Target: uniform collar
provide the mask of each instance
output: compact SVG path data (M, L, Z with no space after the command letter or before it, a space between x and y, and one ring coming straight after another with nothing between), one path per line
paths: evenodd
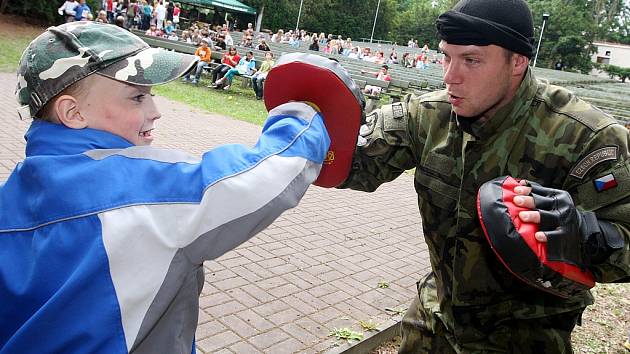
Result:
M98 149L126 148L132 146L131 143L119 136L103 131L89 128L81 129L74 129L68 128L60 124L56 124L37 119L33 121L25 136L27 142L26 147L26 156L51 155L65 155L80 154L86 151Z
M532 71L529 67L515 95L512 100L498 110L490 119L480 118L469 124L461 123L460 127L480 140L486 140L496 134L498 134L516 125L517 121L521 119L531 105L537 89L537 83Z

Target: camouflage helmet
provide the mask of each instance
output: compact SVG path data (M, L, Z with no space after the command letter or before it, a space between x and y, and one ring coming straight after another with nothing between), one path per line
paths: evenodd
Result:
M73 22L50 28L31 42L22 55L17 72L18 82L15 93L19 104L18 113L22 119L36 116L46 103L72 84L96 72L109 78L138 85L149 86L168 82L179 77L192 68L198 59L194 56L150 47L139 37L117 26L84 21Z

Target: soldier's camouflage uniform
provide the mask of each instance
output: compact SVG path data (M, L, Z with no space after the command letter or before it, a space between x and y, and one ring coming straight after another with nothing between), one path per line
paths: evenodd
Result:
M508 272L495 256L485 240L476 212L476 197L479 187L486 181L505 175L531 180L545 186L569 191L579 209L595 211L599 219L611 220L620 230L625 240L625 246L611 255L608 260L591 268L598 282L617 282L630 280L630 253L628 247L630 235L630 162L628 148L629 132L612 118L581 100L565 89L537 81L529 69L514 99L488 120L469 123L453 114L445 91L434 92L419 97L410 95L401 102L386 106L368 115L361 133L367 140L367 144L357 148L350 176L341 187L373 192L380 184L393 180L405 170L415 168L415 183L425 239L429 249L432 272L418 282L418 293L403 320L404 341L399 352L466 353L561 353L570 352L570 334L585 307L594 302L590 292L565 300L529 287ZM601 193L596 191L592 180L613 173L618 185Z

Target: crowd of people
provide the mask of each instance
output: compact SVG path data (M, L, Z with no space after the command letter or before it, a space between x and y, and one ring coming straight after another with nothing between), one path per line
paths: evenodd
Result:
M389 74L379 75L383 70L387 71L392 65L400 65L409 68L426 69L432 64L442 64L442 59L425 44L419 53L406 52L399 56L396 44L386 50L379 44L374 48L355 45L350 37L344 38L340 35L320 33L310 33L304 30L279 30L275 33L255 32L252 23L248 23L246 28L242 29L241 41L236 44L230 33L232 27L227 23L211 25L204 23L194 23L182 30L180 26L181 5L173 1L155 0L126 0L122 1L102 0L98 11L95 16L84 0L67 0L59 9L59 14L65 16L66 22L85 20L114 24L129 30L142 30L147 35L183 42L197 46L196 55L200 57L196 70L185 77L184 81L197 84L203 71L212 64L211 51L226 51L219 64L212 69L212 82L208 87L229 89L233 75L245 75L250 76L256 73L256 62L254 58L238 69L239 60L245 59L248 55L241 58L236 47L271 52L269 43L286 44L296 48L308 46L309 50L332 55L339 55L384 66L373 76L386 81L391 78ZM262 98L262 83L265 77L258 73L252 85L258 98ZM378 95L379 87L368 87L368 93ZM417 40L409 40L408 48L418 48ZM265 56L265 62L273 61L273 53L270 59ZM234 56L234 61L227 58Z

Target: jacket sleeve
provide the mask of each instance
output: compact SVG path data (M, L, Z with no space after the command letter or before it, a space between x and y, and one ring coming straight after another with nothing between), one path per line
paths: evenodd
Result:
M347 188L371 192L375 190L383 183L392 181L406 170L413 168L416 164L411 148L412 138L408 132L414 131L414 125L415 119L408 113L409 101L411 96L407 96L405 101L383 106L379 109L373 111L366 116L366 121L361 127L359 141L353 160L349 177L337 188Z
M582 155L571 169L566 188L571 194L579 209L596 212L598 220L611 223L619 234L603 240L613 251L607 259L600 263L594 264L590 268L598 282L625 282L630 281L630 170L629 136L627 130L619 124L612 124L597 132L593 136L585 145Z
M200 160L183 153L170 150L139 146L116 151L110 156L89 156L96 160L110 160L109 167L124 171L126 179L110 182L116 185L125 185L123 193L134 193L128 204L99 213L102 242L108 259L110 277L115 288L128 348L145 335L144 328L151 328L180 291L195 294L191 272L199 269L204 261L214 259L233 249L265 228L286 210L296 206L312 182L317 178L330 143L322 118L315 110L306 104L294 102L279 106L271 111L258 142L253 148L237 145L224 145L207 152ZM198 307L192 302L187 309Z

